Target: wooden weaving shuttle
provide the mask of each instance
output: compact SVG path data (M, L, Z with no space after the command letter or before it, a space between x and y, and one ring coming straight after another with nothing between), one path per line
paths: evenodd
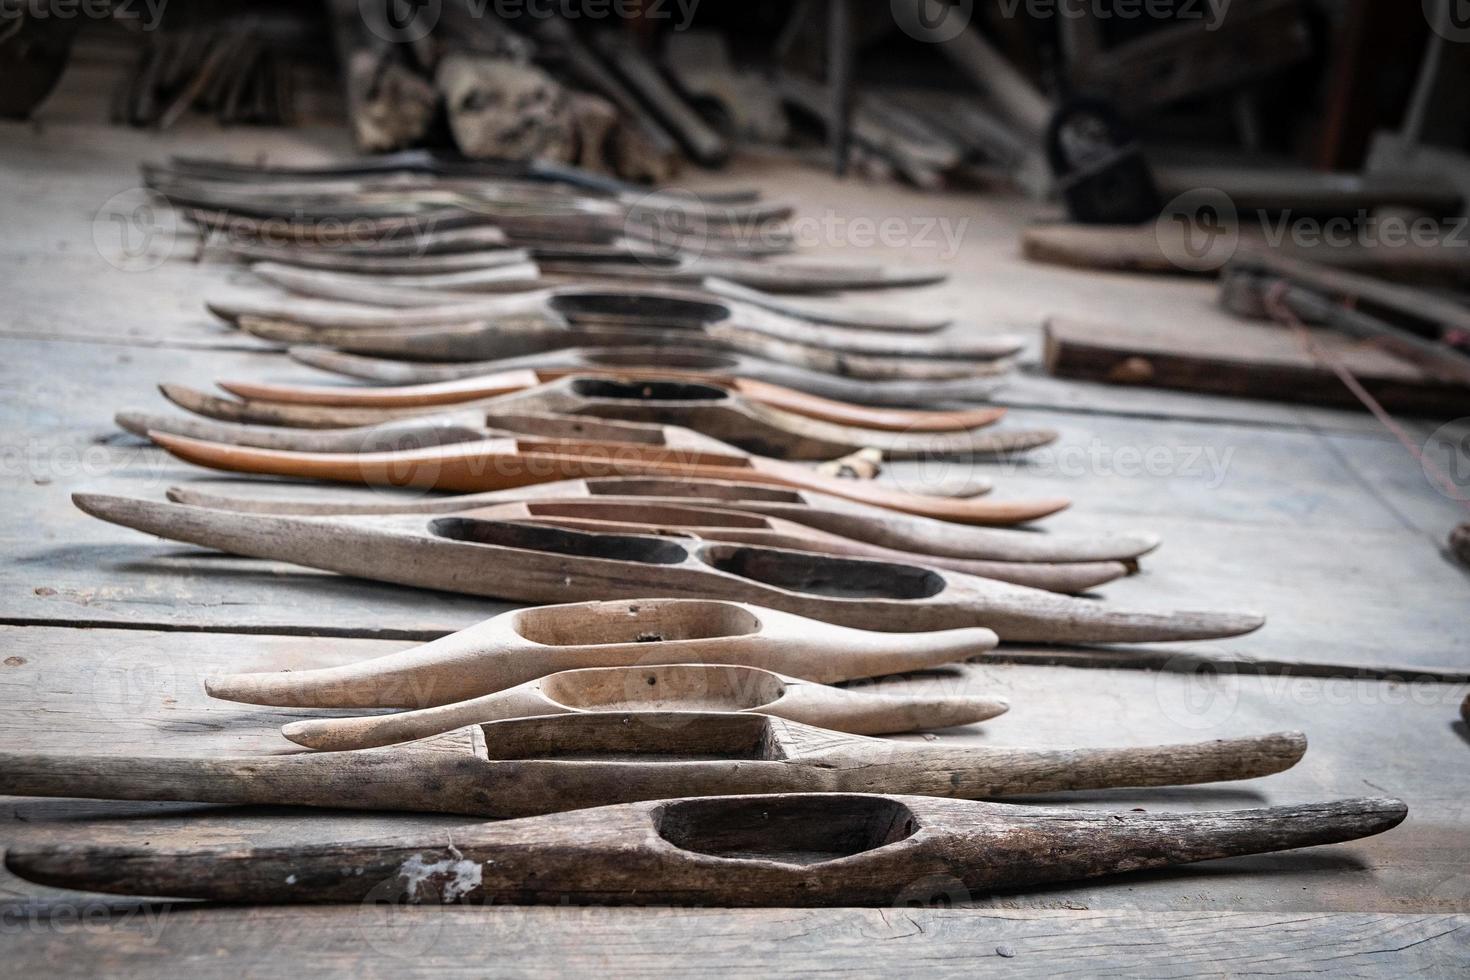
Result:
M877 408L828 399L763 381L703 371L682 371L665 367L661 358L651 358L646 367L531 370L523 369L422 384L392 387L288 385L246 382L219 382L221 387L245 399L333 406L383 408L441 406L527 391L572 376L634 381L643 379L683 382L712 386L727 391L735 408L743 400L784 412L846 426L897 432L953 432L978 428L998 422L1007 410L993 407L940 411Z
M743 449L681 427L618 421L585 416L464 408L451 412L433 409L405 410L400 418L360 425L336 424L378 418L377 410L327 409L220 398L176 385L163 385L160 389L170 401L204 418L193 418L129 410L114 417L121 428L147 438L158 433L235 446L317 453L393 452L433 446L463 445L504 437L606 443L630 443L679 451L688 450L755 460L760 458ZM971 498L992 490L990 479L962 467L925 483L930 496ZM863 468L845 466L864 454L861 450L827 461L809 474L846 479L871 479L876 473L859 472Z
M537 524L600 533L666 535L849 557L859 557L926 565L1059 593L1084 593L1128 574L1128 566L1121 562L1057 563L1020 563L948 558L894 550L820 531L797 523L745 512L684 504L655 504L643 498L607 498L595 499L549 500L502 504L461 512L475 518Z
M351 514L441 514L526 500L627 498L674 504L706 503L718 507L777 517L850 538L928 556L1013 562L1133 562L1159 547L1158 535L1138 532L1107 534L1042 534L1007 529L966 526L896 512L816 492L727 481L691 481L668 478L613 477L596 479L556 481L512 490L388 500L377 494L327 500L234 497L185 487L169 488L169 500L214 509L259 513L310 515Z
M580 215L602 232L602 240L621 232L617 219L622 218L633 228L643 228L665 208L679 207L689 229L708 229L711 234L731 235L738 227L768 225L772 237L790 238L783 224L793 211L788 203L755 199L709 201L710 207L696 207L676 197L649 190L637 199L587 194L522 180L485 181L461 178L425 178L402 174L373 178L258 182L218 180L154 170L149 183L176 208L234 213L261 219L295 218L308 221L365 216L410 214L431 208L507 217L510 224L520 226L533 217L549 219Z
M441 326L328 326L299 323L281 308L286 319L261 317L239 304L214 310L249 335L288 346L326 346L357 354L425 361L483 361L588 346L662 347L693 348L779 360L812 371L853 379L915 382L968 380L995 376L1001 369L996 360L968 361L944 358L869 356L754 332L715 326L709 328L596 326L579 323L561 329L535 323L474 320ZM376 313L384 312L374 306L359 308Z
M126 409L114 417L120 428L146 439L152 431L235 445L313 452L373 452L474 442L489 438L529 436L548 439L625 443L743 455L743 450L680 427L616 421L581 416L510 412L490 414L477 410L414 415L368 426L322 429L236 423ZM204 404L189 397L195 393L182 394L178 386L166 386L189 404Z
M544 273L574 277L598 276L625 280L695 284L709 278L723 279L744 287L776 293L796 293L865 290L923 286L943 282L949 277L941 268L822 262L806 260L774 261L738 257L706 256L688 253L673 255L643 254L605 258L574 254L565 249L546 248L533 250Z
M688 794L716 796L785 792L882 792L969 799L1108 788L1170 786L1255 778L1290 769L1305 753L1306 738L1299 731L1175 745L1092 749L997 748L889 740L839 733L761 714L718 712L587 712L504 720L480 726L470 748L453 751L395 746L353 751L222 757L0 752L0 790L4 795L291 806L460 814L504 819Z
M698 288L810 323L866 329L918 333L939 331L951 321L948 317L852 311L790 298L783 294L926 285L946 279L944 272L801 261L785 262L739 256L676 254L650 248L629 249L596 245L539 245L533 242L519 250L547 279L539 284L635 281ZM343 253L316 245L271 246L251 243L230 243L229 252L240 260L269 264L256 270L266 279L300 295L365 301L387 306L419 306L472 300L482 293L507 291L498 272L503 239L487 250L488 260L479 260L473 250L421 255L356 251ZM428 240L428 244L442 243L448 236L467 241L476 228L456 228Z
M323 248L304 245L265 245L246 242L226 242L229 254L242 261L375 278L376 284L412 289L451 291L466 299L481 291L499 291L495 270L502 266L530 262L534 254L553 257L567 250L553 247L507 248L503 231L481 227L419 232L415 235L388 240L388 247L341 247ZM810 322L861 329L922 333L938 332L953 321L948 316L908 314L878 310L864 310L776 294L715 276L688 281L706 291ZM769 263L716 259L719 263L739 261L764 268L774 268Z
M992 359L1014 355L1025 345L1018 337L918 336L817 323L699 289L652 285L636 287L613 283L556 286L512 295L435 297L417 289L398 289L377 284L377 277L353 277L260 262L251 268L263 280L313 300L243 301L210 305L222 317L236 321L242 316L287 320L311 326L376 328L443 325L485 320L504 325L533 324L564 328L577 324L596 329L705 331L712 333L753 334L797 340L813 346L867 356L970 360Z
M641 599L557 604L513 610L411 649L328 668L232 674L205 679L210 696L239 702L288 707L343 708L417 708L462 702L512 688L559 671L609 667L646 667L691 663L753 667L823 684L922 670L981 656L997 646L996 633L981 627L914 633L898 633L857 630L745 603L690 599Z
M1255 631L1265 620L1257 614L1229 612L1151 612L1115 610L1100 603L927 566L665 537L592 533L538 525L495 521L457 514L436 517L300 516L251 514L95 494L76 494L77 507L98 518L158 536L252 557L279 560L379 581L537 604L596 599L709 598L747 602L860 629L909 632L984 625L1008 641L1073 644L1167 642L1228 637Z
M22 845L7 848L6 867L20 877L45 885L89 891L256 904L389 902L419 904L671 905L678 907L904 906L920 878L951 882L970 896L1208 860L1350 841L1385 832L1402 822L1408 811L1402 800L1372 798L1232 811L1166 812L1084 810L904 796L783 794L642 802L456 829L452 841L427 833L344 843L244 848L151 840L148 846Z
M1056 441L1055 430L989 429L997 413L991 409L979 427L949 431L914 431L864 428L794 413L745 396L741 391L704 382L659 379L630 374L613 376L566 375L557 380L495 395L483 395L449 404L460 409L483 409L491 415L501 412L564 414L685 427L761 455L794 460L825 460L870 447L893 459L924 459L1002 455L1023 452ZM413 400L375 405L371 388L358 395L351 389L328 389L222 380L219 386L253 404L262 403L282 421L295 417L313 427L374 424L401 419L405 412L441 409L445 403L413 404Z
M384 305L412 306L459 302L475 298L476 293L502 291L496 267L511 263L498 253L519 251L522 262L557 251L547 248L486 250L483 261L472 251L416 259L397 256L346 256L321 248L238 246L230 249L236 257L257 262L345 274L332 280L339 286L388 286L400 290L423 290L423 298L395 292ZM913 333L934 333L953 323L949 316L905 313L875 309L858 309L838 303L798 298L769 292L716 276L687 280L687 288L749 304L807 322L859 329ZM772 269L806 268L744 260L746 264ZM595 281L596 277L583 277L575 282ZM626 277L610 276L608 282ZM447 233L465 235L463 230Z
M673 249L705 247L719 254L763 255L792 250L793 236L785 222L792 212L789 204L757 201L706 207L672 204L679 209L679 227L672 227L657 197L649 195L646 202L626 202L575 195L526 183L509 183L493 186L441 182L413 189L387 188L377 193L358 192L339 197L268 194L241 188L216 189L176 184L165 192L180 216L202 228L229 229L232 238L262 241L340 241L347 221L358 236L424 228L440 229L484 225L500 228L514 242L537 240L605 245L625 241Z
M720 288L725 296L811 322L922 333L943 328L943 319L874 316L860 317L833 313L818 319L807 315L801 302L786 302L767 294L816 293L930 285L945 280L948 274L936 269L771 260L738 256L706 256L693 253L671 254L666 250L528 244L527 251L543 274L579 283L598 279L703 287L711 278L734 288ZM374 280L372 266L343 259L309 264L290 260L296 255L286 254L286 260L262 277L297 293L325 298L351 298L352 286L370 287L371 302L398 305L392 293L372 291L371 287L424 290L437 301L466 300L489 287L496 292L494 277L483 276L484 267L454 269L455 263L436 260L407 268L401 280ZM275 271L287 268L298 270L297 276L275 276ZM256 247L252 254L273 260L268 249ZM308 268L319 275L300 274Z
M203 179L259 184L283 181L330 180L364 177L396 178L407 173L488 181L509 179L541 181L567 185L581 192L636 201L649 197L648 187L569 165L542 161L469 160L425 149L409 149L317 165L284 166L172 155L166 166L145 165L145 180L152 175L180 175ZM727 191L700 191L701 199L723 204L744 203L758 200L759 193L751 189Z
M204 235L271 245L283 242L311 247L331 246L343 238L345 220L352 220L351 232L394 240L411 239L431 229L435 232L481 228L499 231L507 245L531 249L547 242L576 242L598 247L632 241L643 247L678 252L689 251L711 256L762 257L790 252L794 244L789 232L777 228L752 238L730 224L717 222L675 231L639 216L619 216L614 209L589 207L588 201L545 199L530 210L508 201L465 201L461 195L450 194L440 203L428 202L416 209L384 208L379 215L359 221L335 212L308 214L296 209L289 213L246 213L276 210L247 207L218 208L181 205L180 215Z
M684 347L629 347L569 348L494 360L462 362L422 362L363 356L325 347L297 346L287 351L294 361L332 373L387 385L409 385L460 381L527 370L576 372L629 371L657 364L659 372L699 380L743 379L746 384L776 385L850 405L905 407L988 400L1004 382L998 377L1007 368L995 367L992 374L967 378L918 382L892 381L860 381L746 355ZM865 423L874 428L892 427L891 420L899 417L871 413ZM802 414L838 421L808 403Z
M866 735L900 734L966 725L996 717L1009 709L1005 700L980 696L929 697L873 694L810 683L745 665L673 664L578 669L554 673L502 691L462 701L388 714L303 720L284 724L281 734L296 744L319 751L338 751L379 747L427 738L474 725L509 719L589 711L688 711L757 712L835 731Z
M442 231L420 231L415 235L375 240L370 247L349 242L328 248L299 244L268 245L250 242L227 241L224 246L230 256L247 262L266 262L331 272L354 271L366 275L422 275L429 269L440 275L476 274L532 261L530 250L505 246L504 232L497 228L474 227Z
M914 561L1056 591L1084 592L1127 574L1130 567L1116 560L1075 563L1020 563L918 554L851 539L792 521L687 499L654 500L646 497L603 497L595 500L580 496L565 500L543 497L534 502L505 501L476 508L494 519L532 521L581 526L576 522L627 523L629 533L665 533L664 529L678 528L677 533L713 540L754 543L827 553ZM511 434L475 426L473 417L461 421L449 415L361 429L325 430L279 429L128 412L116 416L122 429L149 437L161 432L199 440L223 440L233 445L312 452L346 453L457 444ZM719 444L709 440L714 446L692 443L691 448L718 452Z
M725 509L770 515L850 538L924 555L1011 562L1133 562L1159 547L1158 535L1138 532L1106 534L1043 534L1000 528L974 527L909 515L812 491L715 480L690 481L670 478L613 477L609 478L559 481L503 491L423 497L415 496L391 501L376 493L331 499L250 498L217 494L188 487L170 487L169 500L213 509L290 515L371 514L446 514L478 507L531 500L631 498L670 504L705 503Z
M407 487L468 492L508 489L557 480L622 476L662 476L688 480L733 479L745 482L813 490L901 512L967 524L1019 524L1038 520L1068 507L1068 500L1004 501L931 496L911 493L876 483L828 477L794 463L758 457L625 443L489 438L475 442L388 452L318 453L251 448L150 432L148 438L181 460L216 469L383 487Z
M605 497L601 498L547 499L494 505L458 512L483 519L546 525L600 533L666 535L841 556L860 557L926 565L1054 592L1083 593L1127 575L1131 566L1120 561L1061 563L1015 562L954 558L901 551L835 535L797 523L743 511L696 505L693 501L656 502L640 497Z
M424 207L410 210L398 209L380 213L351 215L332 213L279 215L262 213L257 209L237 205L226 208L189 205L179 200L177 211L186 222L194 227L199 236L303 243L318 247L329 247L342 240L351 221L351 232L360 237L407 237L424 228L454 229L497 225L488 216L451 206Z

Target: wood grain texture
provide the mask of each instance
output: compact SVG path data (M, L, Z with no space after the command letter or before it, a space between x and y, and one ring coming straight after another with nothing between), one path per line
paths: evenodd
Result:
M315 568L421 587L528 602L665 597L743 601L856 628L908 632L987 626L1011 642L1074 643L1166 642L1239 636L1260 629L1265 618L1249 611L1136 611L1111 608L1073 597L924 566L713 542L696 543L674 537L598 534L481 519L471 512L426 518L411 516L295 516L250 514L109 496L78 494L76 505L95 517L144 531L251 557L288 560ZM505 567L517 568L514 577L501 574Z
M1251 779L1291 768L1307 749L1300 731L1183 744L1093 749L1025 749L902 743L839 733L761 714L621 711L560 714L496 721L482 726L483 741L462 752L423 751L411 744L353 751L216 757L0 751L0 792L14 796L186 802L454 814L506 819L672 797L799 793L894 793L968 800L1125 787L1185 785ZM1384 816L1385 800L1365 810ZM1394 800L1397 824L1403 805Z
M1183 814L1112 813L915 797L827 793L666 800L509 821L460 831L454 844L440 845L409 837L344 843L312 848L192 849L166 843L144 848L9 848L5 867L27 879L58 887L254 904L362 903L386 892L408 904L683 904L732 906L893 906L919 877L947 877L972 894L1353 840L1389 831L1407 816L1400 800L1361 799L1270 808Z
M1056 432L1021 428L989 429L998 417L992 409L973 426L937 432L913 427L873 428L818 418L746 396L738 387L662 378L655 371L646 376L636 372L614 376L574 375L520 389L464 398L450 407L483 409L489 414L501 411L579 415L686 427L734 444L754 453L783 459L825 460L866 447L878 449L888 457L930 459L958 456L1012 454L1055 441ZM373 398L360 399L366 404L330 404L356 401L349 392L227 381L220 385L243 399L246 406L261 402L289 424L293 411L316 426L374 424L399 419L406 413L438 408L438 404L372 404Z
M532 314L514 321L509 315L491 321L455 310L440 308L440 324L413 325L400 322L399 311L367 306L304 300L283 304L242 299L232 303L220 302L211 307L212 312L236 323L244 334L283 344L328 346L356 353L430 361L471 361L516 356L566 347L671 345L750 354L840 376L888 381L961 379L994 374L991 362L1014 354L1023 346L1014 339L998 338L984 361L908 354L898 357L869 341L863 351L839 350L786 338L783 334L767 334L715 324L697 329L619 326L615 316L609 326L581 326L542 322Z
M288 477L371 487L477 492L517 488L561 480L622 476L663 477L691 480L732 480L797 489L808 489L902 513L965 524L1006 526L1029 523L1054 515L1071 504L1066 498L1019 501L955 498L907 491L873 481L841 479L791 462L762 457L641 444L523 438L489 438L475 442L376 452L304 452L246 447L154 432L148 438L182 460L218 470Z
M325 973L348 970L366 979L484 977L486 951L514 946L517 971L673 977L711 970L733 977L801 976L817 961L825 967L898 974L921 962L933 977L971 977L978 966L1002 968L1008 975L1043 978L1101 971L1143 977L1263 972L1299 977L1326 971L1345 977L1452 974L1470 953L1467 916L1381 913L1303 915L1230 911L983 911L946 908L943 886L918 887L915 898L894 909L793 910L775 915L764 910L571 908L393 907L250 908L193 909L177 905L166 913L134 907L107 914L99 903L94 927L41 928L3 941L16 969L67 978L155 976L160 964L175 965L204 980L229 979L259 967L263 956L290 968Z
M406 361L357 355L324 347L295 347L288 352L294 361L347 377L393 385L442 383L525 370L619 370L650 364L694 377L706 376L755 378L821 397L870 406L914 406L985 401L999 388L1010 362L997 361L993 371L970 378L919 382L863 381L807 370L794 365L744 355L672 346L646 347L634 346L569 348L497 360L460 362Z
M876 409L865 405L828 399L766 381L709 371L682 372L666 364L661 354L650 354L646 367L629 367L617 372L608 369L512 371L399 387L298 386L270 385L257 382L220 382L221 386L243 398L311 404L383 407L445 405L508 393L556 380L568 374L622 378L693 381L717 386L757 403L837 424L890 431L944 432L978 428L995 422L1004 416L1004 409L988 408L942 411ZM412 362L389 362L387 366L412 370Z
M636 343L641 330L649 342L686 340L698 346L721 346L758 354L772 349L763 338L785 340L795 350L808 351L807 366L823 370L821 352L877 358L982 361L1013 355L1024 345L1018 337L966 338L959 336L915 335L814 323L696 289L610 284L569 285L523 293L429 305L392 306L393 301L422 303L424 293L365 283L342 284L330 274L279 266L257 266L254 271L271 284L310 294L305 298L289 296L270 302L209 302L209 311L236 325L246 318L293 323L303 327L328 330L429 328L474 323L493 325L508 343L514 336L530 350L595 343L597 334L605 335L607 343Z
M1252 807L1365 793L1398 795L1410 802L1411 818L1393 833L1328 852L1226 861L1183 877L1167 874L1134 876L1123 886L1100 882L974 898L991 908L1191 909L1321 912L1384 909L1449 912L1470 910L1470 880L1442 856L1470 845L1463 823L1463 770L1414 774L1399 764L1411 747L1445 756L1464 751L1463 736L1451 725L1466 688L1462 685L1274 678L1218 671L1149 673L1127 670L1080 670L988 663L921 673L862 689L889 693L1002 695L1013 705L1003 717L941 736L943 745L1104 747L1234 737L1304 719L1315 746L1296 767L1264 780L1189 789L1138 789L1044 798L1090 808L1183 811ZM398 649L390 642L204 634L4 627L0 636L19 663L0 665L0 682L10 709L0 721L0 744L13 751L114 753L121 759L149 754L210 755L268 754L290 747L279 735L280 724L320 714L320 709L248 708L206 697L204 679L243 669L328 666ZM6 841L137 844L188 829L198 844L319 842L465 825L465 818L311 813L162 804L8 800L2 832ZM21 895L47 894L18 883L6 882ZM900 743L933 741L909 736Z
M178 503L251 513L302 514L433 514L538 500L643 502L679 506L705 506L773 517L851 539L903 551L960 560L983 559L1016 563L1133 561L1154 551L1160 544L1157 536L1144 532L1056 536L1009 529L972 527L903 514L812 491L790 490L732 481L696 481L665 478L609 478L560 481L515 490L419 498L378 499L361 493L335 494L329 497L230 496L195 487L172 487L167 497Z
M1236 396L1347 406L1358 402L1332 371L1305 350L1293 332L1275 325L1242 321L1241 328L1205 338L1138 329L1129 325L1102 325L1054 318L1046 323L1046 367L1057 377L1131 385L1146 385ZM1470 387L1437 380L1405 361L1318 329L1313 338L1342 356L1365 386L1388 410L1429 416L1461 414L1470 408Z
M1078 554L1049 550L1050 542L1090 540L1107 531L1129 541L1143 528L1167 543L1144 560L1144 573L1105 586L1108 600L1138 608L1224 604L1262 610L1273 625L1248 638L1190 651L1248 669L1436 671L1455 678L1470 670L1470 643L1455 616L1459 596L1470 597L1470 579L1443 555L1446 531L1461 520L1459 508L1401 462L1401 449L1390 439L1344 429L1134 417L1032 408L1034 420L1065 432L1065 442L1021 466L959 464L934 468L900 461L888 467L882 481L929 493L938 478L993 476L1008 498L1056 496L1088 488L1075 508L1048 519L1046 533L1007 537L1034 558ZM157 377L184 376L199 362L214 376L269 373L285 380L309 380L313 375L271 354L11 339L12 359L0 360L0 379L23 395L0 406L0 421L14 436L13 466L0 476L13 502L0 519L13 561L0 564L0 617L9 622L100 624L430 639L506 608L501 603L443 594L430 604L412 590L149 541L79 514L66 497L77 489L159 498L173 484L227 497L266 496L402 504L403 492L324 490L298 485L210 478L116 432L111 415L117 406L165 406L152 386ZM1083 658L1149 666L1176 653L1118 649L1081 653ZM959 550L991 547L968 533L948 532ZM1057 652L1009 648L1005 655L1055 659ZM931 549L947 535L902 539ZM1429 593L1451 598L1427 604Z
M446 704L504 690L564 669L704 663L748 666L785 672L810 681L835 682L920 670L980 656L993 649L998 639L992 631L980 628L919 633L871 632L851 629L746 604L705 600L652 599L627 602L589 602L513 610L432 642L395 654L331 668L286 670L276 673L238 673L210 679L204 686L212 697L248 703L316 707L421 707Z
M747 666L695 663L654 666L639 657L640 666L592 668L558 672L493 694L385 715L323 718L283 725L282 734L296 744L313 749L335 751L377 747L421 739L473 725L513 718L572 712L616 710L753 711L836 731L870 735L887 735L967 725L1003 714L1008 705L1001 699L982 697L919 698L863 693L807 682Z
M682 975L711 969L734 976L811 973L812 965L973 977L978 958L1022 975L1239 971L1445 975L1465 961L1463 916L1468 906L1466 877L1443 856L1466 851L1464 767L1403 767L1403 758L1456 759L1465 751L1463 729L1452 727L1464 686L1257 675L1257 669L1468 662L1459 610L1467 580L1440 555L1459 510L1431 489L1366 416L1345 411L1018 376L1002 400L1048 416L1072 444L1115 453L1158 445L1235 448L1224 479L1091 470L1077 512L1053 519L1057 532L1150 527L1168 539L1143 576L1107 587L1116 601L1203 592L1273 614L1273 628L1209 651L1125 651L1132 666L1188 665L1188 673L1064 669L991 663L908 681L924 691L1000 691L1015 705L1009 718L952 738L995 744L1140 744L1276 728L1303 717L1315 747L1302 764L1257 786L1102 793L1109 807L1216 808L1385 792L1408 798L1414 815L1393 833L1321 853L1217 861L1183 878L1165 873L975 898L983 908L787 912L646 909L174 910L161 929L130 904L101 924L102 900L59 907L55 894L6 877L8 928L0 937L13 971L57 976L155 976L162 970L235 978L265 969L437 977L531 970ZM173 150L315 160L345 150L342 129L313 122L293 131L253 128L248 152L237 131L188 125L160 134L99 125L96 97L115 81L85 58L73 63L35 128L4 124L7 232L0 258L14 272L0 378L21 396L0 404L6 435L26 452L5 475L0 604L5 621L158 626L172 631L0 627L8 653L28 664L0 669L7 698L0 731L37 749L253 751L279 743L278 726L302 715L190 699L208 673L361 657L398 648L397 642L258 635L260 630L425 638L481 619L499 604L403 589L156 543L79 515L64 498L74 488L148 495L198 475L110 432L118 405L151 406L156 378L244 376L310 381L253 339L208 323L197 297L253 291L234 265L192 261L186 232L149 275L114 267L119 241L92 241L88 219L113 195L136 185L135 163ZM945 216L962 215L949 284L920 292L925 313L953 318L970 331L1028 332L1048 313L1176 326L1202 335L1228 324L1205 282L1078 272L1022 261L1014 233L1032 209L1007 198L959 193L945 198ZM7 838L135 843L188 827L199 842L321 842L464 824L463 818L340 813L321 820L259 809L9 800L1 813ZM740 173L839 216L934 215L931 198L768 160L742 160ZM1006 473L1005 493L1077 494L1077 480L1061 457ZM932 261L939 252L874 244L862 257L898 264ZM224 494L305 493L305 489L213 480L196 485ZM1173 711L1203 685L1218 710L1180 716ZM847 241L820 245L822 255L851 258L859 251ZM688 175L699 191L729 183L725 175ZM895 464L890 478L921 485L910 464ZM873 294L863 306L894 308L896 297ZM1057 650L1008 652L1056 659ZM1207 658L1234 664L1212 675Z

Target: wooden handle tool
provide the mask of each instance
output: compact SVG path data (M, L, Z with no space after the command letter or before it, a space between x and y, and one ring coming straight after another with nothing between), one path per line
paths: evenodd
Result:
M996 374L1001 367L996 363L1014 353L1018 346L1008 341L997 345L992 359L979 360L861 353L827 348L800 340L720 325L698 326L672 315L658 327L625 325L620 317L571 317L565 322L530 313L491 320L450 315L442 325L408 326L380 314L398 311L346 304L311 304L304 301L282 305L212 303L210 310L255 337L288 345L323 345L361 354L429 361L479 361L589 346L680 347L756 356L795 365L807 370L853 379L895 381L971 380Z
M216 509L258 513L313 515L346 514L442 514L526 500L628 498L671 504L707 503L722 508L773 516L846 537L925 556L1015 562L1133 562L1160 546L1158 535L1140 532L1104 534L1058 534L967 526L905 514L812 491L718 480L689 481L671 478L612 477L599 479L558 481L504 491L386 500L382 495L359 492L333 499L254 498L223 495L190 487L173 487L167 493L175 502Z
M1178 641L1236 636L1256 630L1265 622L1257 613L1121 611L1090 601L925 566L788 551L762 547L645 536L602 534L480 519L467 515L374 517L358 516L302 517L239 513L101 495L79 494L72 499L88 514L137 530L247 556L283 560L369 579L517 601L543 603L583 599L710 598L744 601L857 628L904 632L987 626L1009 641L1055 643L1129 643Z
M983 655L999 642L993 631L978 627L918 633L889 633L853 629L745 603L691 599L642 599L559 604L512 610L436 640L399 652L331 668L227 675L205 680L209 695L222 699L275 706L368 708L377 707L412 708L450 704L493 694L562 670L695 663L758 668L822 684L926 669Z
M284 725L281 733L294 743L317 750L337 751L378 747L436 736L467 726L509 719L587 711L749 711L847 733L885 735L952 727L982 721L1004 713L1009 705L1002 699L979 696L916 696L872 694L815 684L749 666L697 664L590 668L558 672L502 691L467 700L390 714L303 720Z
M358 453L311 453L241 447L152 432L148 437L180 459L217 469L376 486L471 491L506 489L557 480L615 476L660 476L691 480L724 479L813 490L898 511L967 524L1019 524L1041 519L1070 505L1067 500L1009 501L945 498L911 493L870 482L827 477L793 463L762 458L638 444L491 438L476 442L398 451Z
M995 423L1005 415L1005 409L992 407L946 411L924 411L873 407L834 400L765 382L707 371L684 371L665 367L659 360L651 358L647 367L618 369L605 368L521 370L408 386L387 387L309 386L230 381L220 382L219 386L243 399L323 406L381 408L445 406L527 391L569 376L605 379L635 383L644 379L666 382L690 382L725 391L732 397L814 419L855 427L898 432L951 432L978 428Z
M691 377L734 377L753 378L845 403L872 406L910 407L988 400L1004 382L999 377L1010 369L1009 362L997 361L985 366L977 365L972 377L918 382L862 380L815 371L795 365L732 352L686 347L628 345L621 347L573 347L484 361L409 361L359 355L326 347L295 346L288 351L293 360L331 373L382 384L401 385L455 381L523 370L588 371L623 371L650 365Z
M416 904L496 904L732 906L902 906L917 879L932 875L974 895L1230 857L1351 841L1391 830L1408 815L1405 804L1395 799L1356 799L1245 810L1172 813L1068 809L900 796L787 794L642 802L455 830L452 843L429 833L363 841L283 847L207 847L155 840L147 846L22 846L7 848L6 867L20 877L46 885L81 890L242 903L361 903L371 899Z
M1291 768L1307 749L1299 731L1187 744L1121 748L1061 749L996 748L896 741L844 734L762 714L717 712L584 712L505 720L484 725L475 749L457 752L398 746L351 751L229 757L0 753L0 792L12 796L175 801L462 814L504 819L688 794L716 796L779 792L880 792L971 799L1107 788L1167 786L1256 778Z
M1057 438L1055 430L990 429L995 413L978 428L953 431L897 431L840 424L784 410L748 398L733 388L704 383L628 375L619 377L568 375L558 380L452 403L454 410L477 408L491 414L506 412L570 415L679 426L703 433L756 454L794 460L825 460L870 447L896 459L966 458L1015 454L1049 444ZM253 421L276 420L274 424L294 424L310 427L361 426L393 421L407 415L446 410L440 403L371 405L372 395L351 406L324 405L322 401L357 402L351 395L324 394L321 389L240 382L221 382L221 387L245 399L238 411Z

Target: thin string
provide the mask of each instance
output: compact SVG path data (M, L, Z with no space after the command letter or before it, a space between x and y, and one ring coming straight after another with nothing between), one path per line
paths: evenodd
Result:
M1470 510L1470 501L1448 475L1432 460L1428 458L1402 427L1363 386L1337 356L1316 342L1303 322L1285 302L1283 298L1290 284L1284 280L1279 280L1270 287L1264 297L1265 308L1272 318L1292 328L1309 356L1331 369L1349 390L1404 447L1420 464L1426 474L1448 496Z

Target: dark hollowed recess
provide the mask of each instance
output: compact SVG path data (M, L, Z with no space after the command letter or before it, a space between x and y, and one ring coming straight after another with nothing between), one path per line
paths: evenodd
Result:
M672 478L652 479L619 477L587 480L588 488L595 495L614 495L672 496L714 500L736 500L791 503L802 503L802 498L798 492L766 486L748 484L730 487L682 482Z
M728 310L722 305L691 300L649 295L629 295L613 293L580 293L575 295L554 297L551 301L552 309L562 315L573 319L607 317L622 318L629 317L649 321L647 325L653 327L675 327L688 324L705 324L724 319Z
M773 761L780 757L767 716L753 713L630 713L601 711L495 722L486 734L486 753L490 759L570 759L592 762L656 757L668 761L710 761L714 760Z
M661 368L673 370L733 370L739 367L740 361L736 357L713 352L705 352L689 350L659 350L652 355L646 348L625 350L611 348L584 352L584 358L590 363L601 366L645 368L654 362Z
M725 602L706 600L666 600L603 604L584 611L585 616L567 617L548 607L534 607L518 611L514 622L517 633L531 642L556 646L627 643L649 643L752 635L759 631L762 625L759 619L745 608Z
M436 518L429 524L432 534L451 540L575 556L659 564L679 564L687 558L686 550L677 543L650 538L588 533L545 527L459 517Z
M609 379L577 378L572 381L572 392L581 397L599 399L617 399L643 401L671 401L678 402L726 400L729 394L722 389L697 383L650 380L623 382Z
M761 548L747 548L717 545L704 548L702 555L706 562L716 569L761 583L792 591L842 598L922 599L937 595L946 586L943 577L923 568L876 561L855 560Z
M643 524L659 524L671 527L720 527L750 529L761 529L769 527L768 520L758 515L689 506L679 506L663 504L617 504L581 499L572 501L528 502L525 506L533 517L556 517Z
M858 854L906 839L917 830L917 820L906 806L884 798L825 794L814 796L720 799L710 798L668 803L656 816L658 834L680 849L726 858L763 859L794 864L812 864Z

